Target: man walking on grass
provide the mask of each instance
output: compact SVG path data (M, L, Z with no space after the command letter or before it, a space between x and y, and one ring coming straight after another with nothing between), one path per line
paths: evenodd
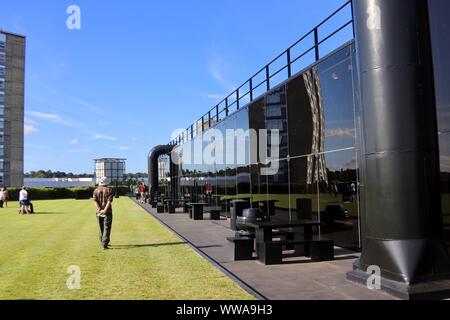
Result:
M112 189L108 188L109 180L105 177L101 179L98 188L94 190L93 198L96 208L97 217L99 222L100 230L100 241L102 244L104 250L109 249L110 237L112 225L113 216L112 211L112 204L114 196Z

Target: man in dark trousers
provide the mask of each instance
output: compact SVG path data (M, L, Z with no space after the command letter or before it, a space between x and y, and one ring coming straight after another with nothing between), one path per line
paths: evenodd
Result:
M94 190L93 198L96 208L97 217L99 222L100 230L100 240L102 244L104 250L109 249L110 237L112 225L113 216L112 211L112 204L114 196L112 189L108 188L109 180L105 177L100 180L98 188Z

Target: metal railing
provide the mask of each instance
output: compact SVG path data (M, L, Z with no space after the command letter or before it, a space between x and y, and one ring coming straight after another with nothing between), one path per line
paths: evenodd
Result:
M198 120L168 144L175 145L185 143L193 139L200 134L232 113L240 109L244 100L247 104L253 102L258 89L265 89L264 93L271 90L273 84L271 81L274 77L279 76L284 71L286 71L286 77L282 80L276 83L276 85L293 76L293 65L301 59L306 57L309 54L314 54L314 62L319 61L323 56L321 53L321 46L330 39L350 27L353 39L354 37L353 1L349 0L284 51L257 72L234 91L206 113ZM348 19L341 25L336 28L325 36L321 38L320 33L321 28L334 18L346 10L350 10ZM309 39L307 38L312 38L314 44L294 56L294 50ZM274 65L282 59L285 59L285 64L273 71ZM343 41L343 44L347 41Z

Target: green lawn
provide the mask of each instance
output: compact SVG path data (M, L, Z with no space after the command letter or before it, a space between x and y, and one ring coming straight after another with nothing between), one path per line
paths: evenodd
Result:
M29 216L17 215L18 203L10 203L10 208L0 209L0 299L188 299L254 299L237 285L186 245L143 210L127 198L115 199L111 250L103 251L98 239L98 227L92 202L69 200L35 201L34 206L38 214ZM73 265L79 266L81 271L81 290L69 290L66 283L69 276L67 268Z

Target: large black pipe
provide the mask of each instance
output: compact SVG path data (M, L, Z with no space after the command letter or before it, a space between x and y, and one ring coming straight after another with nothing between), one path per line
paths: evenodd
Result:
M354 10L357 53L361 88L362 148L361 170L363 179L361 185L363 198L361 202L363 241L362 254L353 272L349 273L349 279L362 281L367 278L366 272L369 266L381 267L382 284L385 289L404 298L411 298L415 284L450 273L450 261L441 238L442 224L440 209L438 147L429 30L426 0L354 0Z
M158 158L162 155L170 155L173 149L173 145L158 145L152 149L149 153L148 158L148 171L152 202L158 194L159 188L159 179L158 162Z

